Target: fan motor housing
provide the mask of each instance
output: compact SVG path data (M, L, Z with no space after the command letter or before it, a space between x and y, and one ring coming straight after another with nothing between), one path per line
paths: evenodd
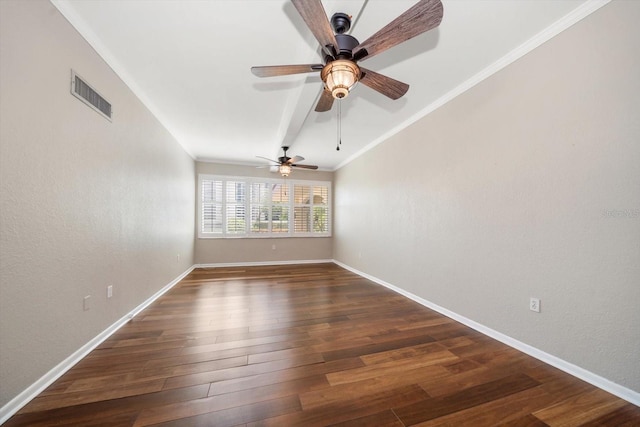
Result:
M336 34L335 37L338 44L338 56L343 58L350 59L352 56L352 50L360 44L358 40L354 37L350 35L344 34Z

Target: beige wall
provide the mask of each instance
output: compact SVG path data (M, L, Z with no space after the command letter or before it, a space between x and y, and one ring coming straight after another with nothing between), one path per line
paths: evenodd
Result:
M335 187L334 258L346 264L486 326L640 393L640 78L640 2L614 1L527 55L336 172ZM380 173L400 151L408 161L403 167L395 166L393 175ZM528 310L529 297L542 298L542 311L539 315Z
M336 173L334 238L234 239L195 239L195 184L197 173L275 177L265 169L193 161L48 1L0 0L0 407L65 358L194 264L336 259L476 321L635 390L640 390L637 357L640 352L640 285L640 189L640 85L640 35L636 25L640 17L639 2L612 3ZM111 124L69 94L70 67L100 91L114 105L115 119ZM421 161L389 175L379 173L398 149ZM332 172L295 171L291 178L333 181ZM527 310L529 296L542 298L541 315ZM82 311L82 297L92 294L90 311ZM114 298L106 300L106 285L114 285Z
M332 237L320 238L257 238L223 239L198 238L196 233L195 250L195 259L197 264L211 264L273 262L298 260L307 261L332 259ZM202 174L257 177L262 177L271 179L278 178L278 174L269 172L269 168L201 162L196 162L196 174ZM291 179L302 180L333 181L333 172L310 171L295 169L290 176ZM273 245L277 246L275 251Z
M74 352L193 265L194 219L194 162L123 83L64 19L49 2L2 0L0 4L0 239L0 407ZM113 104L114 122L107 121L70 94L70 71L72 67ZM83 298L91 294L91 309L83 312ZM106 299L106 285L114 285L114 298Z

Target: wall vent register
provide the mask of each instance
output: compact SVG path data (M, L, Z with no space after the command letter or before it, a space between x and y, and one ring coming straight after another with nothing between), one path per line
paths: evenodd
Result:
M77 98L104 117L111 121L112 117L112 105L103 97L81 77L72 70L71 71L71 93Z

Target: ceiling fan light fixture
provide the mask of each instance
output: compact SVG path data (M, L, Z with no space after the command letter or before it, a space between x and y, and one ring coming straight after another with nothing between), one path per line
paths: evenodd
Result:
M335 99L342 99L347 97L350 91L358 81L360 77L360 69L355 63L349 60L340 59L328 63L323 69L321 73L321 78L325 84L326 90L330 92Z
M281 164L278 169L280 173L283 177L288 177L291 172L291 166L287 164Z

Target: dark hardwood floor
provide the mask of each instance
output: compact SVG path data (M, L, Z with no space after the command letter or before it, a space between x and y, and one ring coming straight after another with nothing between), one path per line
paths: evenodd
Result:
M640 426L640 408L556 369L333 264L314 264L290 266L198 269L117 332L7 422L6 426L76 425L89 426L435 426Z

